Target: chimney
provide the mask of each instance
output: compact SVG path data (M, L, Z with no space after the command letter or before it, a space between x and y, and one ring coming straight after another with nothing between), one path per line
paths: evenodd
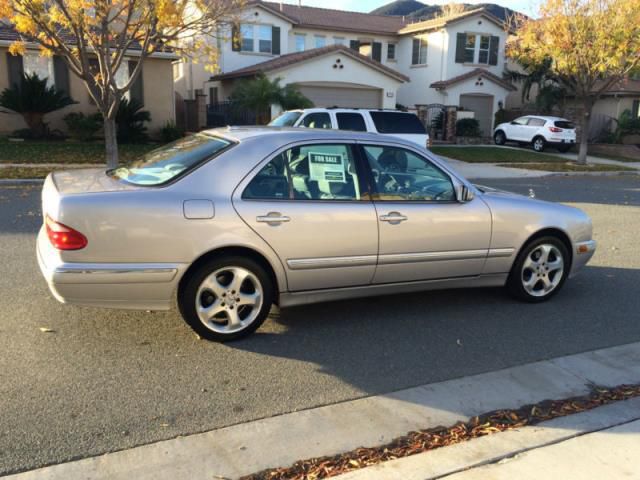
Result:
M280 10L282 13L283 9L283 0L280 0Z
M298 5L301 9L302 5L302 0L298 0Z

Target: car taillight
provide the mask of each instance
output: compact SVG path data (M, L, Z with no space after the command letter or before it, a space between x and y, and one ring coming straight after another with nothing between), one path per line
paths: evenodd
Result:
M549 130L554 133L559 133L563 131L561 128L553 127L549 127Z
M45 219L45 224L48 237L52 245L59 250L77 250L82 249L87 246L88 242L86 237L81 233L65 225L55 221L47 215Z

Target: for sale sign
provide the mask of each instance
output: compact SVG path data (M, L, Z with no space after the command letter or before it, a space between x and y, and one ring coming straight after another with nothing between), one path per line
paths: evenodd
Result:
M346 182L344 161L344 156L341 154L327 153L309 152L310 170L310 179L312 180L330 182L339 182L344 183Z

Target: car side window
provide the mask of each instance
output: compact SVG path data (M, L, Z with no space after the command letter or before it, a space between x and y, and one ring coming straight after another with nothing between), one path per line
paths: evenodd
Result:
M527 117L523 117L513 120L513 122L514 124L522 126L527 125L527 124L530 119Z
M318 112L314 113L311 113L305 116L302 121L302 126L309 128L324 129L331 129L332 127L331 119L329 114L325 112Z
M527 125L529 126L538 127L544 126L546 122L546 120L537 118L530 118Z
M437 167L427 159L406 149L388 146L363 146L365 155L371 169L377 192L377 199L392 201L439 201L448 202L456 200L454 187L448 175Z
M367 130L366 124L363 116L359 113L350 113L342 112L336 114L337 121L339 130L343 130L360 131L366 132Z
M244 191L242 199L265 200L331 200L358 201L363 199L356 169L356 164L352 146L344 144L312 144L290 148L273 158L251 181Z

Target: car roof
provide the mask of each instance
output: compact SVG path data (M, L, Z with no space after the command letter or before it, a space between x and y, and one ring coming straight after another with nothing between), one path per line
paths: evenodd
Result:
M322 140L329 139L342 140L381 141L393 143L412 143L401 141L396 137L374 133L332 129L318 129L294 127L250 126L231 126L229 127L219 128L206 130L200 133L223 137L232 141L241 142L259 137L270 137L277 136L282 137L282 143L309 140Z
M543 119L549 121L564 121L571 122L571 120L566 119L566 118L554 116L533 115L524 115L520 117L517 118L534 118Z
M401 110L394 109L372 108L341 107L313 107L315 108L287 110L281 113L293 112L306 113L325 112L329 111L338 112L386 112L395 113L410 114L415 115L415 113Z

